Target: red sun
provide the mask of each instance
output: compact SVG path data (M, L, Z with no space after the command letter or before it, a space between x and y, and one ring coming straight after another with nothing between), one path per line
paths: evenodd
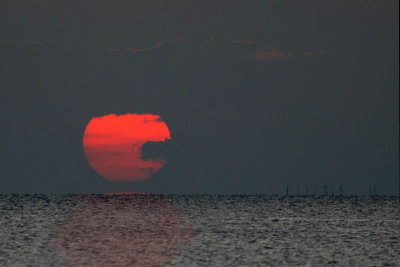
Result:
M134 181L146 179L163 167L166 162L162 159L155 159L143 160L141 151L143 145L147 142L163 142L167 139L171 139L170 133L166 124L162 121L160 116L151 114L129 114L119 115L112 114L93 118L87 126L83 138L83 147L85 155L92 168L102 176L107 179L117 181Z

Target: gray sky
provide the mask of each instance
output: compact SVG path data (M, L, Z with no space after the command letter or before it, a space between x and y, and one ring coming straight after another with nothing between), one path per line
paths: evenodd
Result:
M1 126L0 193L71 193L125 191L138 191L170 193L284 193L289 183L294 194L296 186L317 186L320 193L323 185L343 186L346 193L367 193L370 186L376 186L378 193L396 194L399 186L399 75L398 1L173 1L169 0L133 1L47 1L2 0L0 4L0 59ZM85 127L92 117L110 114L149 113L160 115L169 127L173 139L168 143L144 145L145 157L164 157L167 163L161 171L148 180L134 183L109 182L93 171L86 161L82 148L82 137Z

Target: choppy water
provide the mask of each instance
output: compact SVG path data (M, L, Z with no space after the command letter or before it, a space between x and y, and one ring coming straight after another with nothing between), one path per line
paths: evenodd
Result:
M57 196L43 195L0 195L0 266L228 266L323 266L327 265L348 266L399 266L400 254L399 202L397 197L289 197L285 198L260 196L169 196L137 194L114 195Z

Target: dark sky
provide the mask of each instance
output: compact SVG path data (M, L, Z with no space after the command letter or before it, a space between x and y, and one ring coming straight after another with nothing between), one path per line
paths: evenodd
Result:
M399 34L398 1L351 1L252 1L134 0L126 1L90 0L40 1L2 0L0 4L0 78L1 128L0 193L78 193L124 191L137 191L169 193L285 193L288 183L293 193L298 185L304 193L306 185L320 189L326 183L337 191L339 185L343 185L345 193L367 193L370 186L376 186L378 193L397 194L399 182ZM167 163L162 170L147 181L132 183L119 183L107 181L94 172L88 164L82 151L82 134L91 118L112 113L149 113L161 115L171 131L172 141L162 144L149 144L144 147L145 157L164 157Z

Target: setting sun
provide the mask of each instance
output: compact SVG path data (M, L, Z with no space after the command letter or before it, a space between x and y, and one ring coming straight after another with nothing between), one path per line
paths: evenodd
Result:
M151 174L155 173L165 165L165 160L161 159L157 159L143 160L141 150L143 145L147 142L163 142L167 139L171 139L170 133L166 124L161 120L160 116L151 114L129 114L119 115L111 114L105 116L93 118L87 126L83 138L83 147L86 158L95 171L108 180L131 181L141 180L149 178Z

